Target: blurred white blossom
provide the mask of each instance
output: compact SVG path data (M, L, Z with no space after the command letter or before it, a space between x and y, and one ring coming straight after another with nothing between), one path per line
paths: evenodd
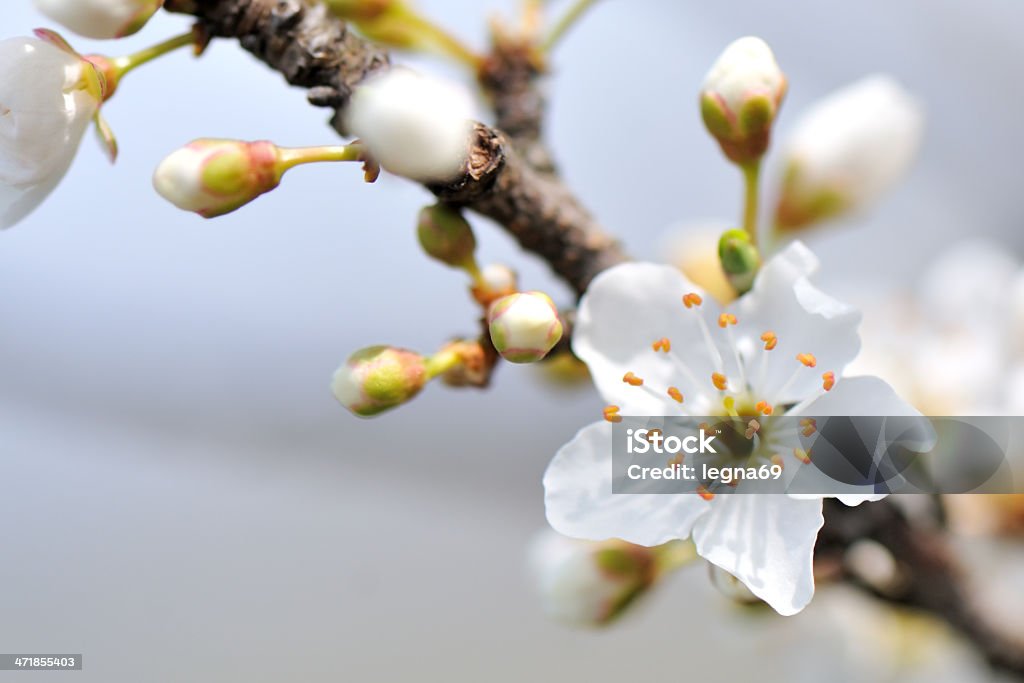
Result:
M797 229L859 209L872 203L904 176L916 156L923 135L924 119L921 105L892 78L882 75L874 75L855 82L826 97L807 111L796 125L785 154L784 180L776 211L776 225L782 229Z

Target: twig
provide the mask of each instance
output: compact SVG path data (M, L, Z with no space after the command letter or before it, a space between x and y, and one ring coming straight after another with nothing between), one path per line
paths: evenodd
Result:
M507 135L478 124L464 175L453 183L429 187L441 199L470 209L495 220L516 238L523 247L546 260L554 271L580 295L595 275L603 269L627 259L618 242L609 236L555 174L539 171L515 149ZM371 75L390 66L387 53L349 31L345 23L331 15L324 6L311 0L166 0L166 10L195 15L210 36L237 39L244 48L281 73L289 83L309 89L310 103L334 109L333 127L341 134L346 134L342 113L354 87Z
M896 505L888 500L848 507L834 500L827 500L825 504L825 524L819 536L815 560L841 559L844 550L857 540L870 539L885 547L908 575L893 591L885 591L855 579L851 572L849 582L876 598L890 604L917 609L940 617L954 628L979 651L994 669L1024 677L1024 643L1008 637L986 621L973 609L960 571L942 530L911 523Z

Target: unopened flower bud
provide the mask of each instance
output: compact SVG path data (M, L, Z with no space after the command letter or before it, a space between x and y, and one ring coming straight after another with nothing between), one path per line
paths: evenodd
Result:
M760 38L746 37L737 40L728 46L707 74L700 96L702 117L708 130L717 140L726 156L735 163L743 165L758 161L769 147L772 127L787 90L787 81L768 45Z
M878 75L865 78L830 95L811 108L797 124L786 153L784 180L775 215L776 228L794 230L839 217L867 205L876 200L905 175L916 155L923 134L924 120L920 104L890 77Z
M429 379L426 359L415 352L386 346L372 346L353 353L344 364L335 372L332 384L332 390L337 400L355 415L362 417L371 417L407 402L417 395Z
M634 545L618 540L595 542L567 538L547 529L532 541L529 553L529 567L546 612L551 618L575 626L601 626L610 623L653 586L659 577L656 549Z
M110 39L124 37L135 33L140 30L163 4L163 0L35 0L35 5L40 12L79 35L95 39Z
M231 140L199 139L176 151L161 162L152 179L157 192L180 209L197 213L206 219L230 213L278 186L283 172L279 166L279 149L270 142L246 142Z
M531 363L543 359L562 337L563 327L556 306L548 296L541 292L525 292L510 295L497 300L490 306L487 317L492 343L505 360L515 363Z
M466 267L475 265L474 255L476 247L476 240L470 224L458 209L440 203L421 210L417 229L419 242L426 253L435 259L453 267Z
M761 264L761 259L757 247L752 244L749 234L745 230L733 229L725 232L720 238L718 248L721 265L730 283L738 293L742 294L750 290Z
M516 293L518 289L518 277L515 271L509 267L501 264L489 264L482 268L477 282L472 289L472 294L485 308L498 299Z
M359 138L372 156L385 170L420 182L437 183L449 181L461 173L468 155L474 108L472 99L465 89L421 76L407 69L393 68L383 74L372 78L356 88L346 114L346 123L351 133Z
M722 595L739 604L748 605L764 604L745 584L736 577L712 563L708 563L709 577L712 584Z

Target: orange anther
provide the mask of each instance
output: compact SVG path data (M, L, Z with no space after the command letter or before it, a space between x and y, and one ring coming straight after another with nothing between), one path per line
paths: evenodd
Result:
M761 335L760 339L764 342L764 349L768 351L775 349L778 343L778 339L775 333L770 331L768 331Z
M834 372L830 371L822 374L823 383L823 387L826 392L830 391L834 387L836 380Z
M630 371L625 374L622 381L625 383L635 387L642 386L645 381L641 378L637 377L634 373Z
M670 387L667 391L668 396L669 396L678 403L682 404L684 401L684 397L678 388L674 387Z
M618 423L622 421L622 417L618 414L620 410L619 406L609 405L603 409L603 417L607 422Z
M666 353L670 352L671 348L671 341L667 338L662 338L652 343L652 348L655 352L662 351Z
M773 412L773 407L765 401L760 401L755 405L755 410L764 415L771 415Z
M695 306L699 306L702 304L703 300L701 296L695 293L688 293L683 296L682 299L683 304L689 309Z
M735 315L730 313L722 313L719 317L718 321L718 325L723 329L730 325L736 325L738 321Z
M793 451L794 456L804 464L811 464L811 450L804 450L796 447Z
M812 368L816 367L817 363L816 357L812 354L808 353L801 353L796 355L796 359L801 363L807 367Z
M773 465L777 465L781 468L784 468L784 461L782 457L778 453L771 455L770 461Z
M706 501L709 501L713 499L715 495L711 492L703 485L698 485L696 492L700 497Z
M713 373L711 378L714 385L717 389L721 391L725 391L727 387L727 380L726 376L720 373Z

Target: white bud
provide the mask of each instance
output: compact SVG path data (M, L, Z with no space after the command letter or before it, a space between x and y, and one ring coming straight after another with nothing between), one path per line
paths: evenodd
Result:
M11 227L35 209L59 183L71 165L86 130L100 107L101 94L95 69L82 59L48 42L34 38L11 38L0 42L0 130L0 229Z
M514 292L518 287L518 277L515 271L510 267L500 264L488 264L481 270L481 278L486 287L492 291L505 291Z
M916 155L923 135L924 117L920 104L893 79L882 74L862 79L826 97L809 110L797 124L786 153L786 175L777 212L777 222L780 228L798 228L861 208L876 200L905 175Z
M161 162L154 173L153 184L158 193L180 209L197 213L207 218L223 215L237 209L276 187L280 181L282 172L279 166L278 148L269 142L244 142L231 140L201 139L192 142L168 156Z
M81 36L96 39L109 39L125 37L138 31L163 4L163 0L34 0L37 9L48 17Z
M514 363L528 363L542 360L561 338L563 329L557 309L550 297L541 292L522 292L500 298L489 307L487 319L492 342L503 358Z
M759 160L769 146L771 129L787 90L787 81L770 48L762 39L755 37L743 37L730 44L707 73L701 92L701 110L706 127L719 142L726 156L736 163L746 163Z
M769 45L761 38L750 36L737 39L726 48L706 75L702 90L721 99L728 111L737 114L751 97L763 95L774 101L781 100L785 93L787 81Z
M651 549L627 544L620 541L593 542L567 538L548 529L537 535L531 543L528 555L528 566L546 614L553 619L573 626L599 626L607 623L619 615L629 603L653 584L657 576L656 563Z
M395 68L368 80L355 90L346 114L346 123L349 130L365 144L371 156L390 172L421 182L444 182L456 177L462 171L468 154L474 109L472 99L466 89L419 75L407 69Z

